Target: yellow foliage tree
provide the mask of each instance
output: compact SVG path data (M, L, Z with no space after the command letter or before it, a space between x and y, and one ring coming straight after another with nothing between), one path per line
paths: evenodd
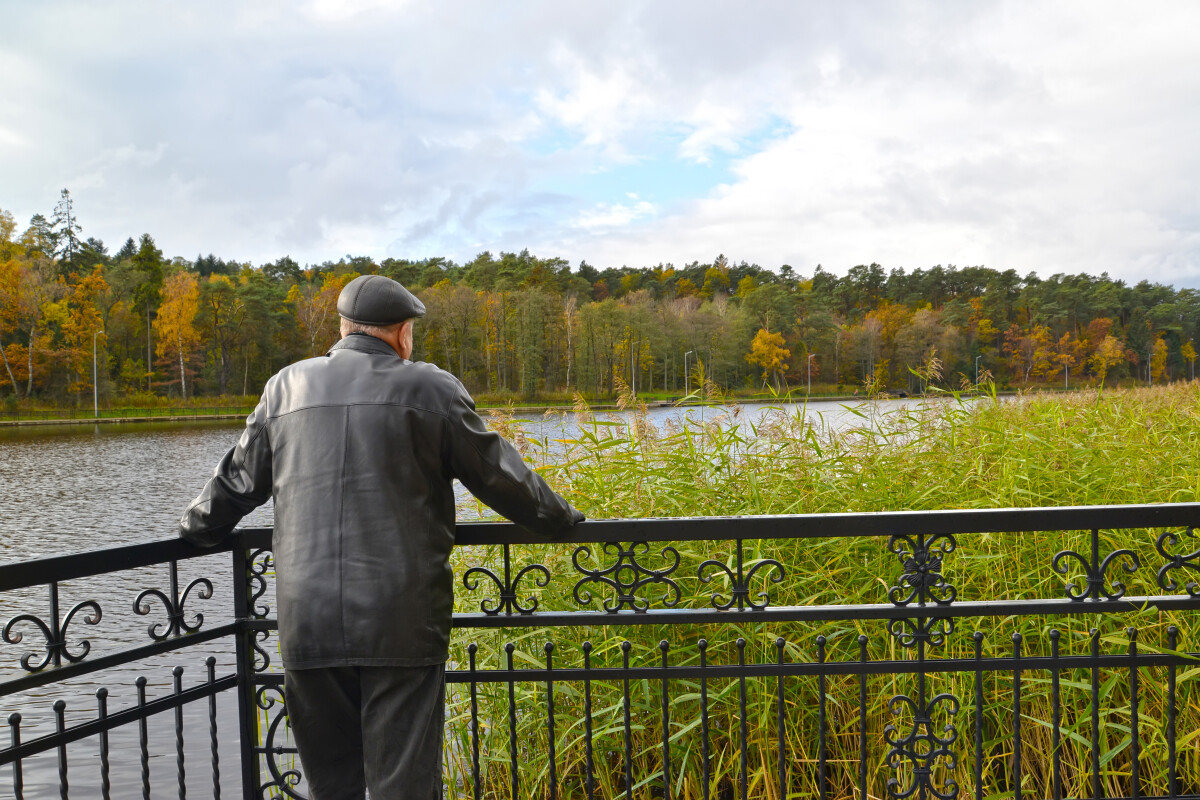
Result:
M187 272L178 272L164 282L162 293L163 300L153 325L157 338L155 349L159 358L177 364L182 398L187 399L187 359L200 343L200 336L194 324L199 308L199 287L195 275Z
M1150 359L1150 372L1152 381L1160 380L1165 375L1168 353L1167 346L1162 337L1157 337L1154 342Z
M0 357L12 387L14 396L20 397L19 387L6 351L6 342L10 335L17 331L19 323L19 301L21 294L22 274L19 263L14 259L7 258L6 254L0 253ZM0 248L7 242L7 236L3 226L7 212L0 210Z
M1119 339L1109 334L1103 339L1090 358L1089 363L1101 386L1104 385L1107 374L1111 368L1125 360L1125 353L1124 348Z
M1190 370L1190 379L1194 379L1194 366L1197 356L1197 352L1191 340L1181 346L1181 356L1188 362Z
M781 333L771 333L764 329L759 329L751 344L751 352L744 357L749 363L759 366L763 369L763 379L765 384L770 374L774 376L776 390L779 391L781 374L789 368L785 360L791 357L790 350L784 347L784 339Z

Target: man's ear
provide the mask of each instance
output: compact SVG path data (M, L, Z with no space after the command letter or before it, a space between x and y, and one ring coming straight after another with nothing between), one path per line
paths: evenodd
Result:
M413 348L413 333L414 321L411 319L404 322L398 332L399 346L399 351L402 357L406 359L411 359Z

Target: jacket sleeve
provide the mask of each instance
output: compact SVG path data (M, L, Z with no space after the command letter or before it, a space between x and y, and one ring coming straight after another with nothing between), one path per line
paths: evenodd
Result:
M268 434L266 401L264 396L247 420L246 427L236 445L221 459L212 476L196 499L188 506L180 522L180 536L200 546L213 546L219 543L247 513L266 502L272 495L272 457Z
M452 476L458 478L472 494L506 518L548 538L559 538L584 519L583 515L547 485L543 478L529 467L514 446L498 434L489 430L476 412L473 401L460 383L448 412L447 443Z

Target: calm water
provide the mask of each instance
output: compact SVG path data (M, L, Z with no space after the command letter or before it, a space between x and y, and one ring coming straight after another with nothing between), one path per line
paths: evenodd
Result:
M202 487L217 462L239 436L241 423L210 422L16 428L0 429L0 562L5 563L175 537L180 512ZM24 741L54 730L53 702L66 701L68 725L96 718L96 689L108 686L110 713L137 702L133 682L139 674L148 678L150 699L171 694L173 666L184 666L184 688L203 682L205 657L215 656L218 676L233 672L232 644L219 642L186 649L66 683L0 698L0 722L19 709ZM146 588L167 589L167 567L153 567L105 577L104 582L71 581L60 586L62 611L83 600L97 600L104 614L98 625L85 625L82 614L72 623L68 638L74 649L84 637L91 642L90 658L135 643L148 643L146 626L166 620L166 611L152 599L148 616L133 613L133 599ZM212 599L190 598L186 608L205 615L205 627L229 621L233 612L229 554L193 560L180 565L181 586L204 575L215 584ZM200 796L210 794L212 782L206 708L195 703L186 709L185 761L188 789ZM176 792L174 718L165 713L150 720L152 786L155 794ZM112 732L113 797L138 796L140 788L136 725ZM219 697L220 761L224 796L239 795L236 708L231 692ZM98 742L86 739L68 748L71 788L81 796L99 796ZM25 762L26 798L58 797L57 757L47 754ZM18 644L0 642L0 682L24 674L17 659L40 646L42 637L30 623L13 627L26 638ZM45 589L0 594L0 623L20 613L47 615ZM810 403L804 413L833 430L862 421L845 403ZM576 424L573 414L526 418L529 435L552 438L572 435ZM651 409L650 418L657 426L685 414L694 419L722 413L722 409ZM737 424L746 426L763 418L767 405L745 405ZM859 413L885 413L912 400L856 405ZM270 525L273 512L268 504L246 517L245 525ZM0 771L0 786L11 787L11 776Z

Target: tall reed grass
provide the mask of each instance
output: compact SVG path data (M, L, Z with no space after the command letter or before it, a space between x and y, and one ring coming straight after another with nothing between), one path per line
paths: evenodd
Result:
M750 423L737 407L656 428L631 397L632 416L594 415L580 402L581 432L568 440L533 440L510 418L493 420L560 491L592 518L780 514L918 509L1021 507L1195 501L1200 483L1200 386L1192 385L1032 397L937 398L881 415L869 403L855 406L856 423L835 431L806 416L803 406L783 406ZM592 666L620 666L626 639L633 665L661 664L660 640L668 642L671 664L696 664L700 638L709 640L708 663L736 663L735 639L745 638L747 663L775 661L780 637L786 661L816 661L815 637L824 636L827 660L856 660L862 636L871 660L912 658L878 621L766 625L734 614L722 626L647 626L456 631L451 662L466 665L468 643L477 643L480 668L502 668L510 641L517 667L545 664L544 643L555 642L555 666L580 666L580 642L593 642ZM902 569L880 539L746 542L751 558L777 558L788 573L782 583L755 587L770 592L772 605L881 603ZM947 643L930 655L970 657L979 630L984 657L1011 655L1013 634L1021 634L1024 654L1048 655L1050 629L1061 631L1063 654L1086 654L1095 627L1105 652L1126 652L1129 627L1135 627L1142 652L1165 647L1167 626L1180 628L1181 649L1198 650L1196 614L1144 611L1129 615L959 619ZM1087 531L963 535L944 567L961 600L1061 597L1066 580L1049 565L1059 549L1086 549ZM989 672L985 685L983 785L975 786L972 751L974 675L930 675L928 693L950 691L964 702L952 721L958 730L958 767L938 766L937 779L956 781L960 797L1013 795L1012 676ZM817 797L817 680L787 679L784 683L787 797ZM826 786L830 797L858 796L859 678L826 678L830 768ZM1128 670L1103 670L1101 730L1102 773L1106 797L1133 793ZM1022 788L1026 797L1051 797L1051 706L1048 674L1029 673L1022 682ZM669 688L673 797L702 798L698 683L678 679ZM1090 680L1087 671L1063 673L1063 795L1090 796ZM777 683L748 680L749 797L777 798ZM719 679L708 686L713 798L738 796L739 762L738 682ZM622 686L595 683L593 691L597 797L625 797ZM647 679L631 687L636 797L661 797L661 684ZM518 683L520 796L548 796L548 743L544 684ZM912 777L887 765L884 728L897 722L887 703L896 694L915 695L915 676L885 675L867 678L868 786L871 797L887 797L887 779ZM1165 680L1143 669L1139 721L1141 794L1167 795ZM479 686L482 768L486 796L509 797L508 688L492 684ZM555 685L558 796L583 797L583 686L563 682ZM1179 771L1182 792L1200 788L1200 667L1179 673ZM516 564L543 563L554 577L547 587L525 586L545 610L576 609L571 545L521 547ZM730 562L733 542L679 542L681 607L708 607L715 587L695 580L696 567L707 558ZM1102 531L1106 549L1129 548L1141 557L1142 569L1122 577L1130 596L1161 594L1155 583L1155 531ZM446 750L455 791L470 796L470 711L465 691L450 694L451 729L460 732ZM480 563L496 566L499 552L465 547L456 552L456 573ZM459 611L478 610L479 595L459 588Z

